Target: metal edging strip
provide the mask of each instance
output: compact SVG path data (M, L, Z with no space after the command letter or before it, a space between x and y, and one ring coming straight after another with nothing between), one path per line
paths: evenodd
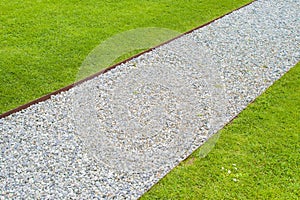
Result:
M251 4L257 0L254 0L242 6L227 13L208 22L190 30L171 39L158 45L140 53L133 56L125 60L113 65L98 72L89 76L88 77L77 82L71 84L55 91L41 97L22 105L15 108L4 113L0 114L0 119L4 118L14 113L16 113L33 105L51 98L51 96L58 94L62 92L67 91L75 86L84 82L92 79L115 68L120 65L125 63L141 55L151 51L159 47L169 43L172 41L177 39L196 30L206 26L214 22L219 19L232 13L233 12L238 10Z

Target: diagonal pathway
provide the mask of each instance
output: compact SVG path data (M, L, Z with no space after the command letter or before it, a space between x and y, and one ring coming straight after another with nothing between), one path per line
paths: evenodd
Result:
M42 102L0 120L0 197L58 199L76 198L80 199L103 198L136 199L204 142L209 136L217 131L240 112L252 101L300 60L300 2L296 0L259 0L206 26L136 58L106 73Z

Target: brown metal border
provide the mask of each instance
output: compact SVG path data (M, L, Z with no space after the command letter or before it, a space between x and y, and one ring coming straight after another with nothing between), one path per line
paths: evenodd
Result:
M79 81L71 84L55 91L29 102L18 107L1 114L0 115L0 119L4 118L14 113L16 113L33 105L51 98L51 96L58 94L62 92L67 91L75 86L84 82L92 79L115 68L121 64L123 64L141 55L151 51L159 47L169 43L183 36L208 25L223 17L228 15L235 11L239 10L251 4L257 0L254 0L250 2L225 14L210 21L197 27L190 30L171 39L158 45L140 53L133 56L125 60L113 65L85 78L85 79Z

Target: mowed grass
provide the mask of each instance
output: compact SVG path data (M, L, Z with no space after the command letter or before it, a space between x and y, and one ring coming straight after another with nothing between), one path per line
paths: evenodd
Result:
M142 27L161 27L183 32L228 12L250 1L246 0L225 0L157 1L133 0L123 1L67 0L40 1L34 0L15 1L1 0L0 5L0 113L4 112L73 82L81 64L91 50L111 36L124 31ZM200 149L195 152L150 190L141 199L300 199L300 176L299 172L300 160L300 143L299 139L300 121L300 63L244 111L229 125L221 131L221 136L215 148L204 158L200 158L199 153Z
M54 0L50 1L34 0L25 0L21 1L11 0L0 0L0 113L16 107L74 82L81 64L89 53L102 42L114 35L132 29L146 27L160 27L183 32L213 19L249 2L251 0L192 0L188 1L180 0L157 0L151 1L145 0L105 1L87 0L83 1L75 0Z
M199 155L201 148L194 152L191 156L172 171L140 199L235 199L300 199L300 140L299 136L300 132L300 62L293 69L286 74L253 103L249 106L230 124L225 127L220 133L220 138L216 144L215 148L204 158L200 158Z

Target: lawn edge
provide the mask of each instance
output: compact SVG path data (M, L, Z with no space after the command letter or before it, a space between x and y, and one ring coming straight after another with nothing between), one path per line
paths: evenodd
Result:
M61 88L43 96L27 103L19 106L15 108L0 114L0 119L4 118L10 115L21 111L31 106L40 102L45 101L51 98L51 96L56 95L69 90L74 87L82 83L92 79L113 69L122 64L126 63L131 60L140 56L141 55L151 51L155 49L171 42L192 32L196 30L204 27L226 16L251 4L257 0L252 0L252 1L248 3L229 12L201 25L194 28L177 36L158 45L142 52L131 57L125 60L119 62L113 65L103 69L102 70L83 79Z

